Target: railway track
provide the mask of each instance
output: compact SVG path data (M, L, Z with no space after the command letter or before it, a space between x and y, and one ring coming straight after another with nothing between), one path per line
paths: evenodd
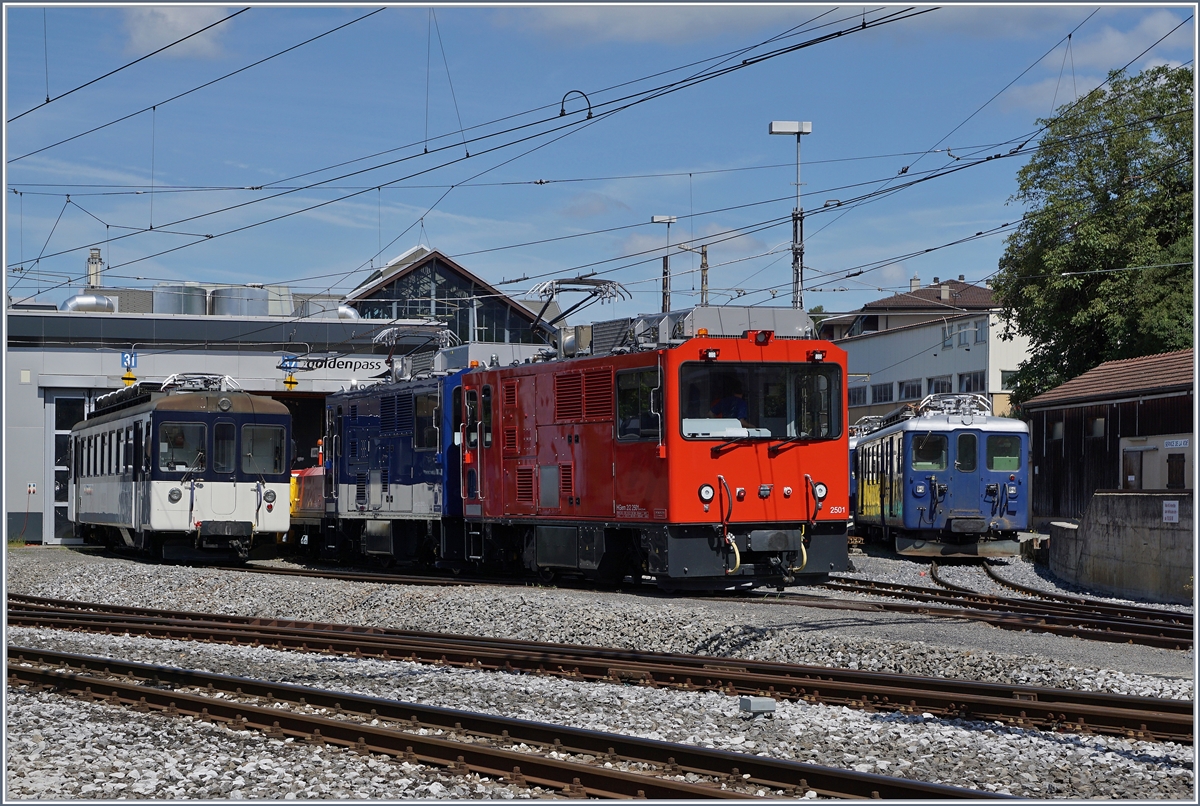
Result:
M948 583L937 576L936 562L931 577L946 590L871 580L832 579L821 585L824 589L912 600L923 603L919 605L886 603L864 608L862 601L816 597L792 592L776 593L750 592L745 599L836 609L888 610L928 616L975 620L1006 629L1052 633L1089 640L1137 644L1177 650L1190 649L1193 643L1193 618L1188 614L1150 608L1125 608L1076 597L1068 597L1023 588L998 577L985 565L996 581L1039 599L1036 604L1030 599L1018 599L985 594ZM216 570L394 585L528 587L529 583L482 579L387 574L329 569L304 569L245 565L237 566L204 566ZM729 597L705 597L717 601L730 601ZM650 590L639 593L650 596L662 595Z
M1018 584L998 574L989 562L981 564L986 574L996 583L1015 591L1038 599L1075 605L1090 608L1099 613L1129 616L1166 621L1175 621L1190 628L1194 623L1194 617L1187 613L1138 605L1118 605L1087 598L1054 593Z
M775 797L802 797L809 791L824 797L934 799L995 798L993 793L686 745L266 681L10 645L7 669L9 684L51 689L82 699L222 724L234 730L258 730L272 737L343 746L361 753L375 753L446 768L452 773L474 773L513 783L556 790L569 797L685 799L747 799L765 790Z
M321 623L154 610L10 595L8 601L8 625L213 642L448 665L471 669L557 676L576 680L638 685L696 691L711 690L733 695L758 695L814 704L841 705L869 711L888 711L992 722L1023 728L1116 735L1131 738L1192 743L1193 737L1192 702L924 677L707 656L696 656Z
M1137 644L1185 651L1193 645L1193 619L1189 614L1147 609L1130 612L1103 603L1020 599L981 593L942 581L933 565L933 578L942 588L925 587L873 580L831 579L821 586L829 590L906 599L923 605L888 608L931 615L954 616L982 621L1004 628L1047 632L1093 640ZM802 595L790 594L780 598L794 598ZM943 605L942 610L925 605Z

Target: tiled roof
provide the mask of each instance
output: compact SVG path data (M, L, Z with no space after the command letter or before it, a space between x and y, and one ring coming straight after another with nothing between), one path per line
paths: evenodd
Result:
M899 293L887 298L868 303L861 308L863 312L883 310L914 309L921 310L956 308L972 310L983 310L997 307L992 289L956 280L947 280L937 284L924 287L917 290ZM949 286L950 296L949 300L942 300L940 290L941 285Z
M845 336L832 340L839 345L850 342L856 342L866 339L910 331L925 327L940 326L950 322L955 322L961 319L973 316L979 316L979 314L961 313L951 311L950 315L932 318L928 320L877 331L870 331L859 333L853 336Z
M1075 402L1158 393L1192 388L1194 380L1194 348L1179 351L1106 362L1073 379L1026 402L1024 408L1045 408Z

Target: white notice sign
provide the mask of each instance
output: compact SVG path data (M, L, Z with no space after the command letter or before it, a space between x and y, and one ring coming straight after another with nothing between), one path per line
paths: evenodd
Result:
M1182 439L1172 439L1164 440L1164 449L1182 448L1188 448L1190 440L1186 438Z
M1163 510L1162 519L1164 523L1179 523L1179 502L1176 500L1163 500Z

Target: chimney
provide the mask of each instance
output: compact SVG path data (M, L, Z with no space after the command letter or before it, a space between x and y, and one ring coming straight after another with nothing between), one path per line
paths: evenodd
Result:
M940 289L940 299L944 301L950 300L950 288L948 284L941 284Z
M100 276L103 268L103 261L101 258L101 250L98 248L92 248L87 262L87 284L89 288L98 288L101 284Z
M965 282L965 275L961 274L960 274L958 278L959 282Z
M919 275L915 274L910 280L910 292L914 292L920 289L920 282Z
M938 285L940 281L939 277L935 276L933 279L933 285Z

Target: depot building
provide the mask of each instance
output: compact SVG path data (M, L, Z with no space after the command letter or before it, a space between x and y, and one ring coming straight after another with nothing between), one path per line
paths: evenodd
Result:
M520 360L552 344L556 330L544 321L558 310L553 304L541 318L542 301L523 303L500 292L436 250L416 247L386 264L346 297L293 293L288 287L271 285L226 286L196 283L161 284L152 289L102 288L99 249L89 259L89 288L58 306L13 302L6 308L7 342L5 393L6 530L8 540L60 544L75 542L67 515L70 428L89 414L97 397L137 381L160 382L180 372L228 375L245 391L277 398L291 410L296 453L293 469L316 465L326 395L391 376L393 366L402 373L435 368L435 350L448 347L451 365L462 366L472 357L504 361Z

